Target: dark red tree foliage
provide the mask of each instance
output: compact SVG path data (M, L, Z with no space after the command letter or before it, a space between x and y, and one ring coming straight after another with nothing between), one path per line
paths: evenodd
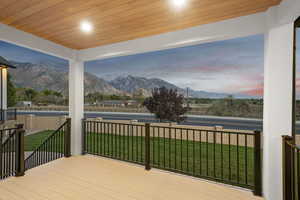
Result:
M178 93L179 92L175 89L168 89L165 87L160 87L162 88L157 88L153 89L151 97L146 98L143 104L149 111L150 112L155 114L155 117L161 121L181 122L185 120L184 114L188 111L189 111L189 108L184 106L184 102L185 100L183 95Z

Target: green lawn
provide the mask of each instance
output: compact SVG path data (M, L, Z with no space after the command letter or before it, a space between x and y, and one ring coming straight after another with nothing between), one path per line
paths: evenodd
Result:
M150 142L150 158L151 166L184 173L201 177L209 177L215 179L226 180L229 182L243 186L250 187L254 184L254 149L251 147L247 147L232 145L224 145L201 142L196 142L183 140L153 137ZM145 141L144 143L145 138L140 136L123 136L108 134L99 134L89 133L86 139L86 151L90 153L144 164L145 152L144 153Z
M254 185L254 149L251 147L247 147L231 145L224 145L193 141L179 140L164 138L153 137L150 141L150 160L151 166L184 173L201 177L208 177L214 179L225 180L231 183L250 188ZM85 140L86 152L89 153L144 164L145 154L145 138L140 136L124 136L108 134L99 134L89 133ZM54 131L44 131L39 133L25 137L25 151L33 151Z
M33 151L45 141L45 139L49 137L52 132L53 134L53 131L47 130L49 131L44 131L34 134L26 136L25 137L24 141L25 145L24 144L25 151Z

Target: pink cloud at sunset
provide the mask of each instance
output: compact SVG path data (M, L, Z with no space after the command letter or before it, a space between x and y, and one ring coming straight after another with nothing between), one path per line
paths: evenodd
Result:
M254 89L242 92L242 94L248 95L251 96L263 96L263 87L259 88L254 88Z
M256 35L247 37L196 45L146 53L122 57L93 61L86 63L86 71L106 80L110 81L116 78L130 76L161 79L175 85L180 88L189 88L195 91L201 91L230 94L238 96L242 94L255 97L262 97L263 93L263 89L264 39L263 35Z
M226 72L234 70L238 70L240 68L236 66L225 66L219 65L221 66L198 66L183 68L181 68L181 71L187 72L191 72L200 73L198 72L205 73L217 73Z
M261 96L262 98L264 90L264 86L263 82L259 82L261 83L248 85L242 86L244 85L240 86L245 89L240 93L247 95L254 96Z

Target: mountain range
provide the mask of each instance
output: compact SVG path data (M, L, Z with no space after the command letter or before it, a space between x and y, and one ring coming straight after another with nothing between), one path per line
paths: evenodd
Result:
M13 83L18 87L32 88L39 91L48 89L60 92L65 95L68 95L68 74L67 70L47 63L36 64L15 62L11 61L16 67L16 69L10 69L9 72L12 78ZM110 81L107 81L92 74L85 71L85 94L97 92L109 95L115 94L118 95L131 95L138 91L142 91L144 96L150 96L153 88L165 87L171 89L177 89L181 94L186 94L186 90L164 80L156 78L149 78L132 76L120 77ZM223 93L219 93L200 91L189 89L189 96L197 98L223 98L231 94ZM236 94L234 98L256 98L251 96Z

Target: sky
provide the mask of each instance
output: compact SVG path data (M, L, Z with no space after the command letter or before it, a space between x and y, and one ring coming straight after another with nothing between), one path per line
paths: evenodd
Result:
M66 70L68 69L68 61L64 59L53 56L36 51L26 48L2 41L0 41L0 55L8 60L13 61L25 63L41 64L45 63L47 64L51 64L52 66Z
M195 90L202 90L212 92L233 93L245 94L255 96L262 96L263 92L263 81L264 43L263 35L256 35L247 37L209 43L173 49L107 59L92 61L85 63L85 70L107 80L111 80L119 76L126 76L128 75L151 78L160 78L183 88L189 87ZM28 62L37 64L46 63L61 69L68 70L68 61L63 59L4 42L0 41L0 55L9 60L20 62ZM300 97L300 38L297 41L297 91ZM297 38L300 37L300 30L297 30Z
M95 74L99 77L109 80L113 79L119 76L125 76L130 75L151 78L159 78L165 80L183 88L189 87L195 90L202 90L212 92L232 93L233 94L237 93L258 96L262 96L263 80L264 46L264 39L262 34L249 37L229 40L203 44L192 46L141 54L101 60L97 60L86 63L86 71Z

